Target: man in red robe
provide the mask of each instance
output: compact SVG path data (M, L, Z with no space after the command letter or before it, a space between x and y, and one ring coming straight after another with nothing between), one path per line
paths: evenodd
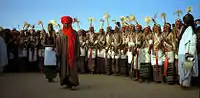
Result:
M63 25L62 33L63 32L60 37L55 41L57 41L56 43L57 55L59 64L60 72L59 70L60 81L60 85L62 86L66 85L69 88L73 90L75 89L75 87L79 85L78 75L77 70L78 59L80 55L80 46L78 34L75 30L73 30L72 26L72 22L73 22L71 17L69 16L64 16L61 18L61 22Z

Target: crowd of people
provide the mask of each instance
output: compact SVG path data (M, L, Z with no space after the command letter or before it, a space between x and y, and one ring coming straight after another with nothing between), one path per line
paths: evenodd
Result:
M27 23L24 29L19 31L15 29L12 30L0 28L1 52L6 54L0 54L1 68L5 72L24 72L39 71L44 72L49 82L52 82L59 72L61 77L64 75L63 70L71 74L77 74L76 69L80 73L100 74L129 76L136 81L143 82L151 82L153 81L157 83L163 82L171 84L178 83L183 87L190 87L192 81L199 82L192 78L199 78L199 72L198 57L200 46L199 42L200 29L197 25L199 19L195 20L191 13L187 13L182 20L179 18L172 24L168 23L164 16L164 21L163 30L161 29L161 25L156 23L156 19L148 17L144 19L147 24L147 26L142 27L135 19L136 24L128 23L125 18L121 18L121 23L116 21L115 29L112 29L107 20L107 30L103 29L104 20L100 20L102 24L98 32L95 32L91 18L89 30L85 30L81 29L77 30L77 35L74 37L69 37L66 39L61 39L63 35L69 36L73 36L73 34L62 33L70 30L64 29L65 26L69 28L69 24L66 24L62 21L70 21L61 19L64 28L56 32L54 29L54 23L48 23L48 32L44 29L35 31L34 26L32 28ZM69 68L75 63L76 67L75 66L72 72L65 68L66 62L63 63L63 60L68 58L73 58L68 60ZM75 48L68 48L74 42L74 38L76 38L75 42L77 43ZM154 24L152 28L148 25L151 20ZM67 52L63 52L62 50L66 50L67 44L68 46ZM62 57L67 53L68 57ZM77 18L73 21L78 23ZM7 56L8 61L4 60ZM73 52L76 53L71 57ZM79 85L77 81L75 85ZM68 43L65 42L68 38ZM75 80L78 81L76 76ZM7 47L4 50L3 47ZM64 85L62 81L61 85Z

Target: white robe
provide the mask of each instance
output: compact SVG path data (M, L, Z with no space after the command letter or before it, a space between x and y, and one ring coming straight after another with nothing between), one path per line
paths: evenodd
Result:
M6 65L8 64L7 49L7 47L5 42L3 38L1 36L0 39L0 71L2 71L2 68Z
M190 85L191 80L191 76L198 77L198 60L196 48L196 35L193 30L191 26L189 26L184 32L180 41L178 55L179 62L178 63L178 73L180 76L180 81L179 79L181 85L189 87ZM182 66L182 65L184 61L184 57L187 52L188 54L188 52L194 56L194 65L192 71L187 69L184 69Z

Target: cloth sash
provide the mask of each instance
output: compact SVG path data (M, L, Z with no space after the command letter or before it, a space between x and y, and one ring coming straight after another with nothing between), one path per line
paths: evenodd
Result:
M44 59L44 66L55 66L56 64L56 52L54 51L52 51L52 47L45 47L45 49L44 56L45 54Z
M96 58L96 49L93 49L89 48L88 53L88 58Z
M29 61L32 62L37 61L37 48L34 48L33 51L30 47L29 49Z
M80 48L80 56L85 56L86 54L86 49L81 47Z
M172 51L168 52L165 52L164 66L164 74L166 77L167 73L168 65L169 63L173 63L174 61L174 52Z
M140 69L140 61L141 55L139 53L140 50L138 48L137 51L135 58L134 56L134 69Z

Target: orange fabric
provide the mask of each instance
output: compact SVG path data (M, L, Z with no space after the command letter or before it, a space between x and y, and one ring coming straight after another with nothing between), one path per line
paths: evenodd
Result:
M156 82L158 79L158 50L156 50Z
M164 76L167 76L167 71L169 62L167 61L169 60L168 57L166 57L164 65Z
M92 66L92 49L90 49L90 56L89 54L90 60L90 66Z

